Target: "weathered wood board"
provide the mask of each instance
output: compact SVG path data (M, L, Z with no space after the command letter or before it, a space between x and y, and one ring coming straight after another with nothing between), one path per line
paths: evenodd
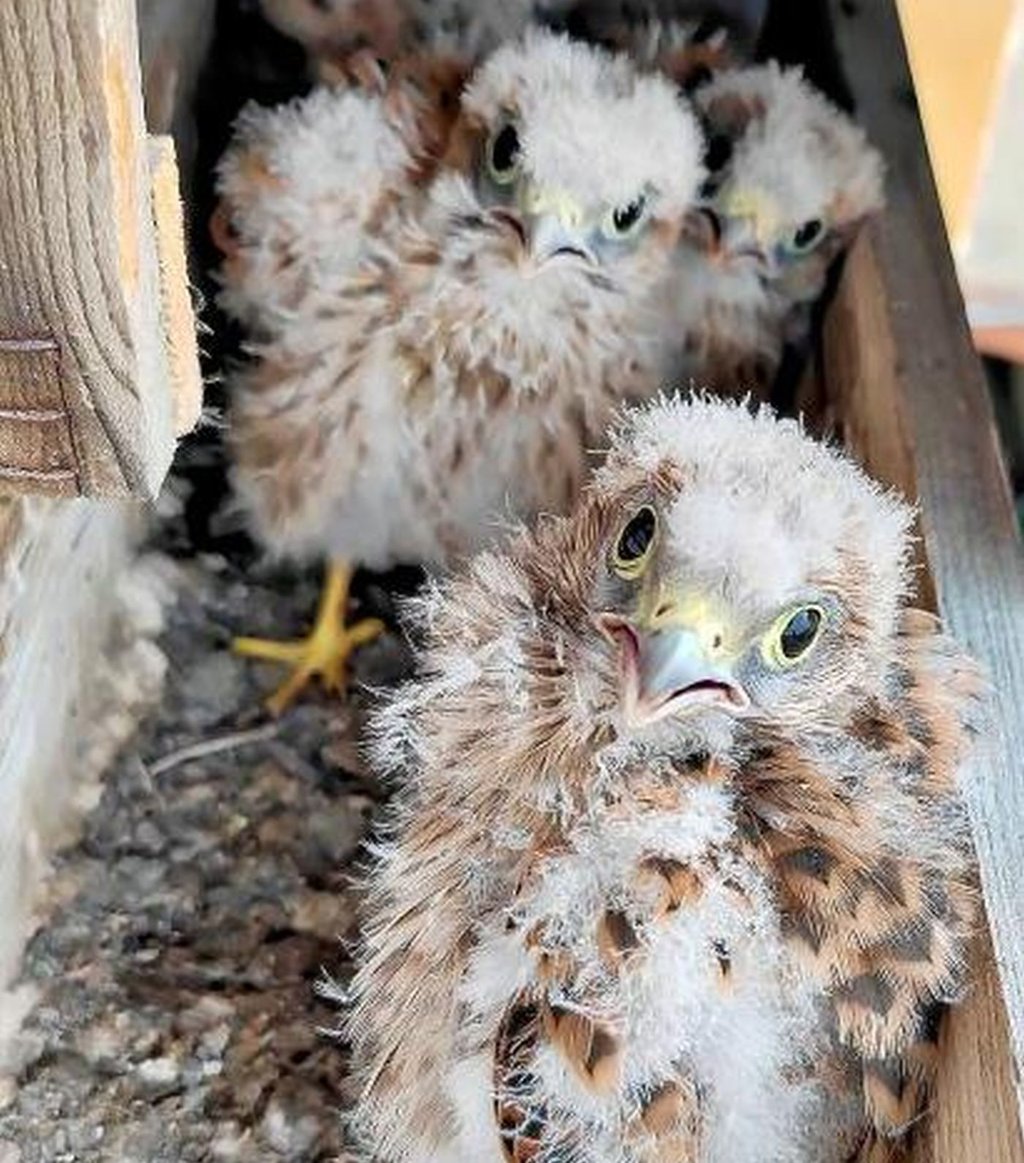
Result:
M191 314L165 313L165 305L189 295L182 281L185 265L166 260L182 239L157 241L160 226L176 229L165 212L159 220L154 214L134 1L130 0L7 0L0 7L0 258L4 275L0 283L0 488L53 495L154 496L167 472L178 431L197 416L198 369L181 329L195 330Z
M966 785L991 935L978 941L975 986L967 1004L955 1011L944 1038L944 1058L935 1114L918 1137L916 1159L933 1163L1021 1163L1022 1069L1024 1062L1024 814L1024 717L1015 702L1024 692L1024 562L989 398L967 328L917 115L899 26L892 0L830 2L837 43L860 118L889 163L889 207L848 258L823 339L823 361L831 421L874 473L920 499L924 598L936 606L952 633L988 666L997 708L997 728L991 749L979 760Z

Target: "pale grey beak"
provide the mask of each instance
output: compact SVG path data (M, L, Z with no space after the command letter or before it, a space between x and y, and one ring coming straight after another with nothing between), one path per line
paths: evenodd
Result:
M628 717L637 723L649 723L668 716L717 705L736 710L749 706L749 699L727 665L711 662L697 634L687 629L670 627L636 635L637 649L635 684L631 686L627 672L626 708Z
M623 679L623 709L627 722L633 726L643 726L671 716L678 716L713 707L736 712L749 706L751 700L727 664L710 659L698 634L687 628L673 626L641 631L621 618L605 617L599 623L604 633L619 644Z
M575 257L596 265L596 260L582 230L565 224L561 217L552 212L526 216L526 229L530 254L539 265L559 256Z

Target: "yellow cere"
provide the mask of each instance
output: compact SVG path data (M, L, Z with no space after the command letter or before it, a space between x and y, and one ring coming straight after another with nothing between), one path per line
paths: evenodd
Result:
M584 209L576 199L566 191L553 187L547 187L531 183L523 193L523 208L532 215L551 214L565 226L574 229L580 228L584 223L586 215Z
M782 218L777 208L769 198L755 191L734 191L726 196L721 209L726 217L734 219L751 219L754 225L754 232L759 243L764 246L769 246L781 229Z

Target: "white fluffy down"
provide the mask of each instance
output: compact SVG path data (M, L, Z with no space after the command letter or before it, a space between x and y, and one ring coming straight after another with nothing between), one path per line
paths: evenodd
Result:
M760 601L769 606L785 600L796 583L832 571L839 549L879 568L875 598L893 621L909 581L912 510L897 494L885 490L838 448L810 438L798 420L780 418L767 406L752 412L745 405L702 397L666 396L626 412L613 432L607 462L596 474L598 480L613 488L626 467L652 471L668 460L685 472L688 486L671 516L681 542L712 571L746 561L745 575L758 586Z
M636 198L638 181L645 182L658 194L666 210L680 210L689 205L701 176L702 133L692 112L665 78L640 74L627 59L548 33L530 32L520 43L503 46L481 67L463 98L464 108L490 123L501 111L518 113L526 124L523 146L530 168L537 179L575 191L584 190L610 205ZM601 149L603 143L614 143L614 149Z
M729 793L717 788L694 787L687 812L652 813L627 819L604 819L600 810L571 832L571 850L546 862L537 886L516 916L520 932L557 920L561 947L588 970L584 976L594 992L584 1010L599 1019L610 1016L624 1037L623 1089L648 1093L681 1070L701 1088L707 1127L699 1163L839 1163L839 1146L832 1156L823 1147L822 1125L834 1125L837 1145L853 1111L812 1084L794 1081L829 1044L816 1000L819 989L789 960L780 937L778 909L770 889L750 866L720 856L735 826ZM648 934L649 946L645 960L624 977L601 980L601 958L594 937L599 919L610 903L629 912L636 862L650 852L706 870L703 898ZM553 1050L547 1049L536 1064L540 1087L568 1119L578 1118L573 1163L635 1163L632 1149L622 1134L620 1108L582 1087ZM485 930L459 989L463 1025L469 1030L494 1030L508 1001L529 981L531 965L518 934L508 934L502 917ZM453 1064L446 1089L456 1112L457 1138L450 1157L464 1163L501 1163L489 1099L488 1059L467 1045L467 1057ZM735 982L724 990L712 944L728 948ZM557 998L561 1005L580 1005L572 997Z
M764 191L794 221L818 216L838 199L840 206L839 220L859 218L879 210L884 202L884 168L881 156L868 142L865 131L804 79L801 68L781 68L776 62L720 73L711 83L697 91L697 107L707 110L734 97L746 104L759 103L763 114L754 118L736 144L731 168L742 177L742 188Z

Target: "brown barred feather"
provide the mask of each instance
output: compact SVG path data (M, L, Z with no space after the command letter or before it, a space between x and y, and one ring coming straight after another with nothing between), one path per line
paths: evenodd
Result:
M681 1080L671 1080L664 1083L645 1099L638 1114L627 1128L627 1135L632 1140L639 1163L698 1163L700 1147L701 1121L699 1098L693 1085Z
M774 870L790 943L802 962L827 983L841 1039L862 1059L865 1110L881 1136L898 1136L911 1126L926 1107L935 1061L936 1013L962 990L977 903L967 855L950 875L885 850L869 797L851 798L795 746L782 744L757 753L739 775L753 819L750 828ZM899 701L874 700L860 707L850 720L849 735L879 755L879 763L918 773L918 785L909 793L915 810L938 811L946 804L955 818L956 772L971 740L970 718L983 689L977 670L965 662L955 662L952 675L939 676L924 650L939 631L935 618L912 610L903 621L903 657ZM885 1143L873 1149L879 1159L889 1159Z
M629 1007L661 988L643 976L692 920L704 1000L721 984L721 1018L745 1014L743 985L766 965L754 963L742 934L778 921L816 1024L806 1047L797 1040L767 1095L815 1091L832 1137L793 1156L864 1163L898 1163L908 1133L928 1107L941 1011L963 991L976 904L966 823L957 799L957 777L979 725L980 679L927 616L910 610L894 635L895 582L889 609L871 590L868 555L839 554L834 591L858 611L845 625L853 673L818 670L834 687L815 691L794 711L735 720L728 734L650 734L633 744L621 722L619 659L592 630L610 542L636 504L686 491L687 464L615 473L613 459L572 517L511 538L507 549L477 558L423 606L429 642L421 679L400 696L400 725L384 723L388 760L403 776L393 844L377 871L350 1027L357 1074L366 1087L361 1124L364 1140L388 1160L449 1150L464 1098L473 1117L482 1095L453 1095L452 1068L491 1058L494 1124L507 1163L582 1163L608 1143L635 1163L698 1163L719 1100L741 1101L707 1066L715 1051L651 1041L658 1058L645 1060ZM721 814L721 831L703 847L689 832L691 804ZM605 866L583 867L587 844L625 837ZM565 1063L557 1087L547 1090L539 1074ZM675 812L681 815L679 847L666 842Z

